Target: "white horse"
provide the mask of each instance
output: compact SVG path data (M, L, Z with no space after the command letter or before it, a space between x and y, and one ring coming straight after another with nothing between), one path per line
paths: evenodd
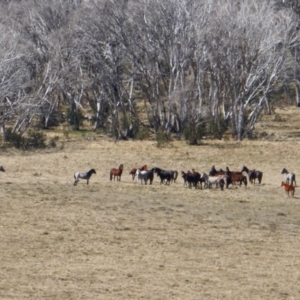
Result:
M281 173L282 174L284 174L285 179L286 183L290 183L288 184L293 185L293 183L295 187L296 185L296 175L293 173L289 173L287 169L285 168L284 167Z
M143 170L144 171L140 171L138 168L136 172L137 180L140 180L141 182L142 185L144 180L144 183L146 183L147 177L147 171Z
M96 173L95 169L91 169L90 171L84 173L82 172L76 172L74 175L74 186L76 185L80 178L81 179L85 179L87 180L87 184L89 184L89 180L92 175L92 174L96 174Z
M224 188L224 186L226 182L226 175L222 175L210 176L205 173L203 173L201 174L201 178L204 182L205 181L207 187L208 187L209 190L213 184L217 187L216 188L220 187L222 191Z

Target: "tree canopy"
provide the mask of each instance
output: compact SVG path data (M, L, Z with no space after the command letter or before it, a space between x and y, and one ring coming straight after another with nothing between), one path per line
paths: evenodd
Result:
M7 126L11 127L13 132L24 133L38 117L46 128L51 125L51 117L61 111L62 107L68 107L69 119L84 115L86 110L92 111L93 128L105 127L115 139L130 137L135 137L142 127L147 127L155 134L159 131L181 135L188 133L186 137L194 142L203 127L213 124L213 131L222 131L224 126L239 140L251 136L259 116L265 111L269 112L275 95L292 86L295 90L295 104L300 102L299 66L300 52L299 46L300 8L297 1L289 0L238 0L93 0L30 0L0 1L0 43L1 47L0 62L0 124L4 135Z

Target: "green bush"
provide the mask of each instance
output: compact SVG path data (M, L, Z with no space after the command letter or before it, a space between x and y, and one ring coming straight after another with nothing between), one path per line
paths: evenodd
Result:
M12 146L18 149L22 148L22 147L24 143L25 139L21 134L14 132L13 132L11 128L7 128L5 135L5 142L6 142Z
M68 109L67 112L67 116L68 122L72 127L73 125L74 130L79 130L83 123L84 119L84 117L81 111L80 110L76 110Z
M139 128L139 129L136 134L136 138L139 140L145 140L149 139L149 132L147 128Z
M58 136L54 136L54 137L49 139L48 146L48 147L53 148L55 148L57 146L57 142L59 139L59 137Z
M34 130L28 130L26 137L18 133L14 132L9 128L6 131L5 137L5 141L10 145L18 149L28 150L31 149L41 149L46 147L46 136L43 132Z
M222 139L223 136L226 131L227 131L228 127L228 122L221 117L219 117L218 120L212 119L207 121L206 126L206 132L207 136L213 139Z
M165 132L161 129L159 129L156 134L157 147L163 147L170 146L171 143L173 139L172 138L171 134L167 132Z
M197 145L199 140L201 140L205 134L205 128L202 123L200 124L196 124L196 123L191 121L190 123L189 121L183 130L183 134L186 141L191 145Z
M47 137L46 136L43 132L35 130L29 129L31 130L28 130L24 145L26 147L22 147L26 150L29 149L41 149L46 147L46 141Z

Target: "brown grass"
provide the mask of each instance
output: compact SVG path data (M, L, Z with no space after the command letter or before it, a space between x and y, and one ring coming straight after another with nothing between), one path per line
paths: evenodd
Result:
M265 119L258 126L258 130L272 132L271 125L277 130L261 141L245 141L240 144L233 141L206 141L203 145L196 147L187 146L184 142L173 142L170 148L158 149L153 141L143 142L110 142L101 137L70 139L62 150L46 151L26 154L15 151L2 152L2 161L7 173L0 173L1 197L0 205L1 263L0 299L298 299L300 295L298 284L300 277L299 265L300 195L296 188L295 198L287 198L283 189L279 187L282 180L280 172L283 166L299 175L298 157L299 141L293 126L299 126L298 108L285 111L276 112L283 119L288 116L294 118L291 122L274 120L274 116ZM195 190L184 187L181 178L170 186L160 186L156 177L152 186L142 186L132 181L129 171L144 164L150 167L173 168L179 171L195 168L199 172L207 172L213 164L218 168L229 166L233 170L239 170L244 165L264 171L263 185L227 189L223 192L216 190ZM85 171L94 167L97 172L87 186L83 180L73 187L73 172ZM118 167L122 162L125 169L121 183L109 182L109 170L113 167Z

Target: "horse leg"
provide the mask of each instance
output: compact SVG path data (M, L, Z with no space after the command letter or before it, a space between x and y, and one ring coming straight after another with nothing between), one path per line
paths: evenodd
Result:
M89 179L87 179L87 186L89 183Z

